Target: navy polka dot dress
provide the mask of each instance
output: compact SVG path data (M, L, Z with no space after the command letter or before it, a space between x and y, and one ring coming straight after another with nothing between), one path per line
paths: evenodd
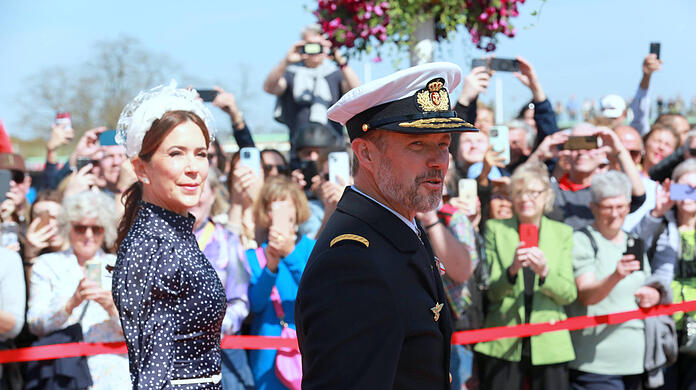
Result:
M226 298L223 287L214 269L199 249L193 230L195 219L192 215L185 217L146 202L141 202L139 211L130 230L120 246L113 275L113 298L119 313L128 349L130 374L134 389L221 389L221 383L171 384L172 380L199 378L209 378L219 374L221 369L220 344L221 326L225 312Z

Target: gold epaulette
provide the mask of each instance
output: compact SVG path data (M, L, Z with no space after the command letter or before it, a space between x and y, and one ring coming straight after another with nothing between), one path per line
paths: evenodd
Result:
M366 248L369 247L369 241L363 237L355 234L343 234L338 236L331 240L330 245L330 247L332 247L337 243L344 240L349 240L356 241L364 245L365 245Z

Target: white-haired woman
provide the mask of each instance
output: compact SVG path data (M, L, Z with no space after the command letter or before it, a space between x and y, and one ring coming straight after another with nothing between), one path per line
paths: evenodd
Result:
M510 179L514 217L503 220L487 220L485 233L486 255L491 271L488 295L489 305L484 323L484 327L511 326L520 324L564 320L566 316L563 306L575 301L576 295L570 259L572 244L572 228L562 223L550 220L542 215L553 205L553 193L545 164L537 162L529 162L519 166ZM482 389L513 389L523 388L523 383L528 382L532 390L568 389L568 363L574 356L569 331L556 331L526 338L507 338L477 344L475 348L480 380Z
M574 233L573 264L579 299L567 308L569 316L600 315L651 307L666 300L667 293L664 285L650 277L650 264L642 251L639 258L627 252L630 243L638 239L622 231L622 226L629 210L631 197L631 184L626 174L616 171L609 171L593 176L590 189L592 199L590 207L595 220L591 225ZM570 368L571 385L573 389L640 389L646 351L644 320L633 320L621 324L592 327L572 332L573 344L575 349L576 359L569 364Z
M64 198L63 209L59 217L59 230L70 244L67 250L44 254L37 258L32 269L30 297L28 302L27 321L30 331L40 337L78 323L82 329L84 340L88 342L110 342L123 340L118 314L111 295L111 281L107 274L106 267L115 264L115 255L104 252L103 248L112 245L116 237L116 224L113 199L103 193L87 191ZM88 357L87 361L94 385L92 389L127 388L131 385L128 376L128 361L125 355L113 355L107 354ZM27 381L43 379L32 377ZM39 382L37 388L44 388Z

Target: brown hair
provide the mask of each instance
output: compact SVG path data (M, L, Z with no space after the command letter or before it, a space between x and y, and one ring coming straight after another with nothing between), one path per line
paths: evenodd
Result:
M194 113L189 111L176 110L167 112L159 119L155 120L150 128L145 134L138 157L145 162L149 162L154 153L173 129L180 125L190 121L197 125L201 130L205 139L207 148L210 143L210 138L208 130L202 119ZM130 229L140 208L139 203L142 199L143 191L142 185L139 181L135 181L123 194L122 202L124 203L124 214L118 227L118 233L116 241L116 247L119 247Z
M307 199L302 189L294 182L290 178L281 175L269 178L262 187L253 207L254 221L257 227L266 228L270 227L270 221L267 214L268 207L272 202L284 199L288 197L291 199L296 209L296 224L299 225L308 220L311 215Z
M676 141L675 146L675 151L680 145L681 139L679 133L673 128L667 125L661 123L655 122L652 126L649 132L643 137L643 142L645 146L648 140L655 134L659 132L665 131L671 134Z
M33 222L34 216L35 218L34 212L34 208L37 203L42 202L54 202L62 206L63 197L61 192L57 190L50 189L46 189L39 192L31 206L30 211L30 217Z

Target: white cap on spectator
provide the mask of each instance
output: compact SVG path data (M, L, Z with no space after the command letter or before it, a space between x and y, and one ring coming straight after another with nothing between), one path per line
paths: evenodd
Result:
M614 94L610 94L603 97L600 101L600 111L602 117L614 119L620 117L624 112L626 108L626 104L624 100L621 96Z

